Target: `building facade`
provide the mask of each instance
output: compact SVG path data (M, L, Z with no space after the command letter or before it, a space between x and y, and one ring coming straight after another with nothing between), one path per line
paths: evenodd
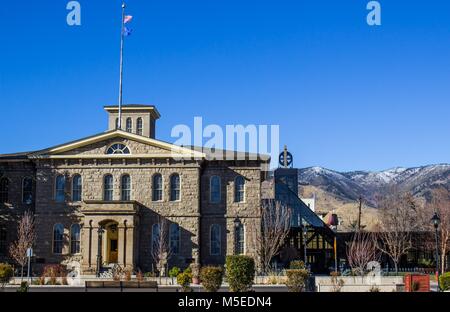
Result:
M167 267L177 266L183 268L191 263L206 264L224 264L226 254L244 254L255 256L255 239L260 227L261 185L266 173L260 169L271 160L267 157L254 157L249 154L233 153L236 157L223 159L203 149L180 147L155 139L156 121L160 116L155 107L146 105L127 105L122 108L122 129L118 129L118 106L106 106L109 129L105 132L75 141L34 152L0 155L0 261L8 258L8 246L16 239L17 221L27 209L35 214L37 239L34 249L36 265L59 263L79 267L84 274L95 273L98 262L103 267L116 264L129 268L146 272L156 270L159 247L164 243L168 245Z

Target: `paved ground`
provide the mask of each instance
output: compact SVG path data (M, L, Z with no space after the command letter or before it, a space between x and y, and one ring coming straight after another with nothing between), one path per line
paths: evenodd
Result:
M60 286L31 286L29 290L31 292L86 292L86 289L84 287ZM266 285L262 286L254 286L253 289L257 292L286 292L287 290L286 286L280 285ZM158 292L179 292L179 287L177 286L158 286ZM121 290L117 288L106 288L102 289L89 289L88 292L121 292ZM156 289L123 289L123 292L156 292ZM9 286L4 288L6 292L16 292L17 286ZM202 287L200 286L193 286L193 292L202 292ZM222 287L218 292L228 292L228 287Z

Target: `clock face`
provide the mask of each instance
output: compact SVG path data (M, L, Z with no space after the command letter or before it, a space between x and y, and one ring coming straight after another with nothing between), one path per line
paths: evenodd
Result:
M286 152L286 165L289 166L292 164L293 158L292 154L290 152ZM279 162L281 166L285 166L285 161L284 152L281 152L279 156Z

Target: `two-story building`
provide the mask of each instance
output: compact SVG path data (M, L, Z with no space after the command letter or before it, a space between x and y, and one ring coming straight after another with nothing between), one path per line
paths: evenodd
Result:
M8 246L16 239L17 221L25 210L31 210L35 215L37 234L37 240L34 248L37 264L63 263L78 263L83 273L95 273L98 260L102 266L118 264L124 267L149 271L155 268L155 250L162 239L169 245L169 266L186 267L189 263L212 264L223 264L226 255L237 253L255 255L255 239L260 227L261 185L266 173L260 169L271 160L267 157L247 157L251 154L233 153L238 157L218 159L216 150L212 158L210 151L200 148L185 148L155 139L156 121L160 116L155 106L143 105L125 105L122 109L122 129L118 129L118 106L105 106L108 116L108 131L89 137L33 152L0 155L0 260L8 258Z

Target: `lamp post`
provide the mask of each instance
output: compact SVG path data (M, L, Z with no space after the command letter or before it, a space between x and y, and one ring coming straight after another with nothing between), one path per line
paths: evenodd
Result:
M235 255L239 254L237 248L238 250L238 242L239 238L238 235L239 235L238 231L241 224L241 223L240 219L236 216L233 222L234 224L234 237L235 235L234 253Z
M337 247L337 228L339 224L339 222L337 214L333 213L330 215L329 215L327 223L328 225L334 233L333 246L334 256L335 272L339 271L338 270L338 266Z
M436 211L431 219L431 220L435 229L435 240L436 248L435 252L436 264L436 273L437 285L437 289L438 293L440 291L439 278L439 246L438 229L441 221L439 216Z
M99 277L100 277L100 273L102 260L102 238L104 231L103 227L100 226L98 230L98 248L97 259L97 263L96 276Z

